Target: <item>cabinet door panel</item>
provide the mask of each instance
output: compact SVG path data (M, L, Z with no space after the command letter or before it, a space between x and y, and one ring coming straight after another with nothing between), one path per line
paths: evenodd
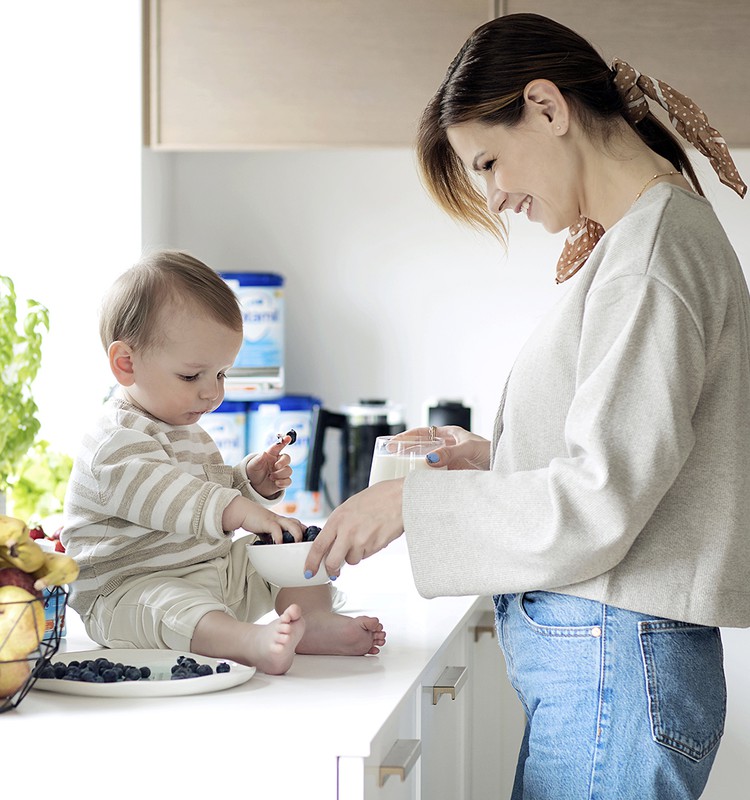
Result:
M693 99L707 114L712 123L724 136L731 147L750 147L750 127L747 110L750 105L750 51L746 45L750 29L750 4L743 0L714 0L708 3L703 0L599 0L507 0L501 4L504 13L531 12L550 17L570 27L593 43L608 64L615 57L622 58L642 73L661 79ZM657 115L664 121L667 116L659 111Z
M417 800L420 760L418 760L403 781L397 775L391 775L380 785L380 766L397 740L409 739L414 740L418 738L416 717L417 713L415 697L410 693L404 699L388 719L372 742L369 758L365 759L346 757L339 757L339 785L338 800Z
M463 631L452 640L440 657L432 662L423 677L420 695L421 715L420 714L422 749L421 787L421 800L444 797L453 800L464 800L468 795L470 759L467 750L467 734L470 709L470 697L471 675L456 693L455 700L448 694L439 695L435 704L433 688L446 667L467 667L467 634Z
M525 724L525 715L520 702L507 677L506 665L497 641L493 610L478 613L470 629L470 648L472 676L470 691L472 709L470 730L471 800L483 800L494 797L501 798L510 797L514 780L517 758ZM489 609L493 606L488 597L485 606Z
M148 0L149 145L168 149L370 145L411 145L420 112L439 85L453 57L471 31L489 17L488 0L377 0L205 0Z

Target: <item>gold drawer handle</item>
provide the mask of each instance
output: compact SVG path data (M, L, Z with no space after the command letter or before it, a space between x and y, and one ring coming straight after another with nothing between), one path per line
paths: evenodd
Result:
M468 676L468 671L466 667L454 667L445 668L433 688L433 705L436 705L443 694L449 694L451 699L455 699L457 694L465 682Z
M474 628L474 642L477 642L483 634L487 633L493 636L496 636L495 617L492 612L486 612L481 615L480 620Z
M403 783L421 754L421 740L402 739L396 741L386 756L384 762L379 768L379 787L382 787L389 776L398 775Z

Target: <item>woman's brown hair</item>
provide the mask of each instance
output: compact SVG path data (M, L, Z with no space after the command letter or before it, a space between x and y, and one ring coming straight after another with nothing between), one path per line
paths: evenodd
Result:
M520 13L499 17L477 28L463 45L451 64L443 81L422 115L418 130L416 148L419 167L424 184L437 203L453 218L489 232L504 241L506 232L502 220L488 210L485 199L447 141L447 127L467 122L512 126L520 122L524 109L524 88L533 79L547 79L555 84L571 106L572 112L588 133L606 138L613 128L612 122L624 118L646 145L669 161L675 169L687 175L697 192L704 194L681 142L651 112L637 125L630 120L624 101L614 84L614 73L590 43L572 30L553 20L536 14Z

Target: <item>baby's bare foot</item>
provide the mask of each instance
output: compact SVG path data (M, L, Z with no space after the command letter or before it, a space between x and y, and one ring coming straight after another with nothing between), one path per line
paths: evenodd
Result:
M361 616L354 618L330 612L309 614L306 618L307 624L305 632L297 648L298 653L326 655L356 655L377 654L385 643L386 635L382 624L377 617Z
M295 650L305 631L305 622L302 618L301 608L297 605L292 603L277 619L265 625L254 625L251 647L252 648L251 663L264 673L275 675L281 675L288 671L293 661Z

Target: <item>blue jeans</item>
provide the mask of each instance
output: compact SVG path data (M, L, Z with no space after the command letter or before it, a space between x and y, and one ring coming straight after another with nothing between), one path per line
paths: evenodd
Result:
M724 727L726 696L721 639L718 629L652 617L576 597L546 592L495 596L496 624L509 678L525 709L527 724L522 742L511 800L692 800L700 796L706 783Z

